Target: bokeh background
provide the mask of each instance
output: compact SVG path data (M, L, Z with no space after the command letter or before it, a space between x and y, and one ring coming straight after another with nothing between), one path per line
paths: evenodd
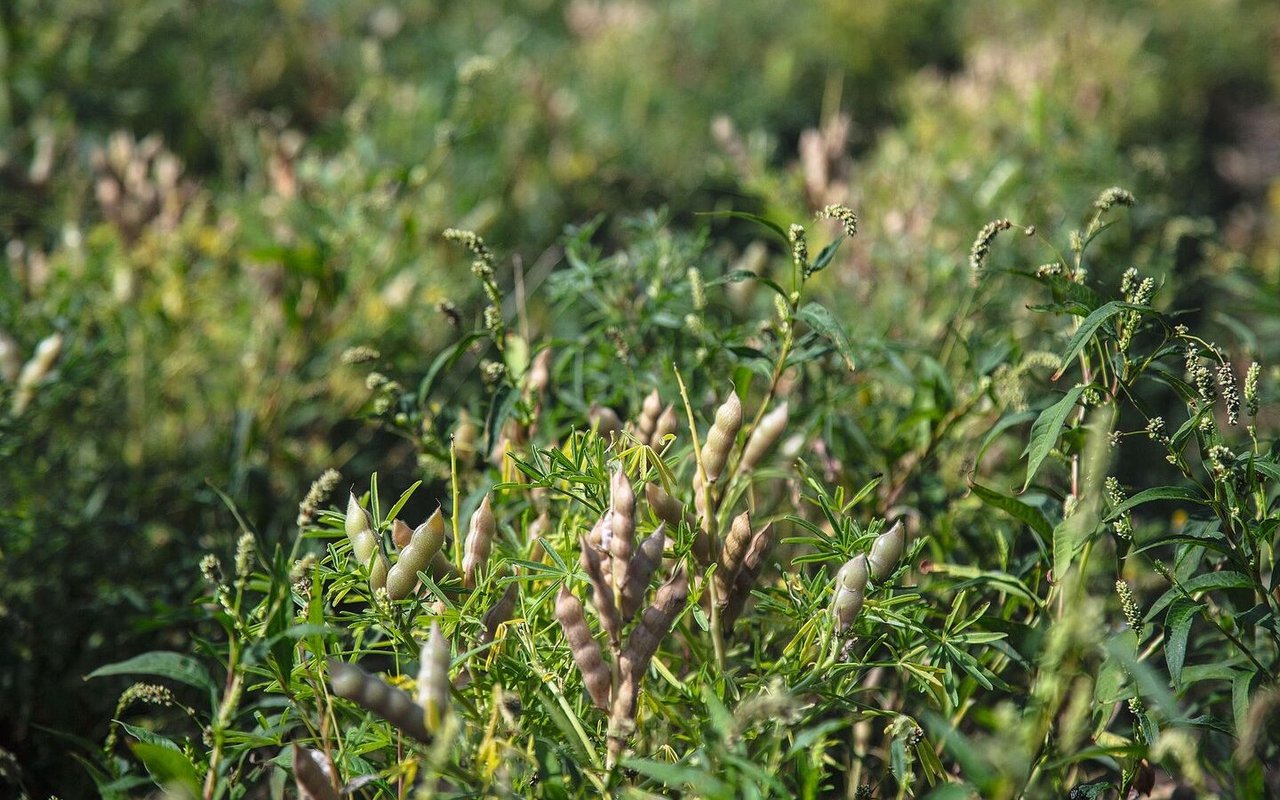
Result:
M948 324L943 303L917 314L918 299L954 286L976 229L994 216L1058 227L1104 186L1122 184L1141 199L1128 236L1149 267L1166 270L1170 302L1239 335L1260 355L1280 356L1280 5L1264 0L1033 2L697 0L675 3L536 0L384 3L367 0L134 0L9 0L0 11L0 368L0 785L79 796L73 751L100 741L116 699L82 678L97 666L154 647L183 649L194 563L208 550L229 550L235 537L234 506L266 541L292 535L298 500L325 467L350 476L395 463L412 470L412 450L361 421L369 398L363 374L340 362L347 347L374 344L396 369L421 374L448 330L439 303L475 308L475 283L440 232L454 226L476 229L502 254L507 283L518 260L536 325L545 318L536 290L558 266L564 227L602 217L598 237L608 243L628 216L656 209L673 229L703 229L707 211L740 209L782 220L805 219L828 202L847 202L863 216L863 234L824 278L825 303L863 325L925 344ZM59 347L56 362L19 404L20 366L51 336ZM741 258L751 236L729 224L721 237L724 258ZM1017 324L1017 309L990 308L990 320Z

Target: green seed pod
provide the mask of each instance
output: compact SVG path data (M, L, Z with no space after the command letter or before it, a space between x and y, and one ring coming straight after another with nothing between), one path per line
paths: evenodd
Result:
M701 458L707 479L712 482L718 479L727 461L742 422L742 407L735 390L731 390L727 398L718 409L701 451Z
M631 484L620 466L614 473L611 480L611 506L606 523L611 531L608 550L611 557L612 585L616 591L620 591L627 583L627 571L630 565L634 546L635 511L635 495Z
M373 556L378 547L376 536L373 531L373 523L370 514L360 506L354 494L351 492L345 518L345 531L352 544L353 557L362 566L368 567Z
M861 610L865 599L865 591L869 574L868 560L865 555L858 555L844 564L836 575L835 587L832 608L837 634L842 634L853 624Z
M440 583L447 580L456 580L460 578L458 571L445 553L441 549L430 561L427 571L435 582Z
M450 657L450 647L437 622L433 622L428 637L421 650L419 672L417 678L417 694L418 704L422 710L425 727L431 731L437 731L448 711L451 685L449 677Z
M615 602L612 588L607 581L611 574L606 572L602 555L592 543L592 534L582 539L580 563L587 573L593 588L592 603L603 627L613 643L619 642L622 626L619 611ZM598 522L592 533L602 530L603 524Z
M441 551L446 533L444 520L441 512L438 508L429 519L412 532L409 543L404 547L395 565L391 567L387 577L387 588L389 597L393 600L403 599L412 592L418 581L418 573L426 570L432 559Z
M900 519L887 531L876 538L873 543L868 559L871 577L877 582L883 581L893 573L899 562L903 553L905 545L905 529L903 523Z
M420 741L430 743L431 735L424 724L423 711L406 692L391 686L380 679L369 674L357 666L329 658L328 664L331 686L335 695L347 699L380 716L408 735Z
M622 604L621 610L624 621L634 617L647 592L650 579L661 561L665 544L665 523L661 523L650 536L644 539L636 550L628 570L626 583L623 585L621 594Z
M562 586L558 595L555 611L569 645L571 653L583 678L587 690L597 708L608 709L611 686L610 668L604 663L599 644L589 631L582 604L569 590L566 586Z
M679 419L674 404L668 404L658 419L649 440L650 446L659 450L664 444L667 437L677 434Z
M481 504L471 517L469 530L465 543L463 562L463 585L467 588L473 588L476 582L477 574L486 565L491 551L493 538L496 532L496 521L492 510L490 495L486 494Z
M511 619L514 613L518 594L517 584L513 582L507 588L503 594L485 614L482 621L484 628L480 637L480 644L487 644L495 639L498 627Z
M772 541L771 526L767 525L752 537L749 547L729 593L728 603L721 615L724 632L731 632L733 625L740 616L752 589L756 584Z
M606 440L612 439L624 429L618 414L609 408L594 402L588 412L588 420L590 427L596 431L597 435Z
M784 401L762 418L759 424L752 432L745 445L739 468L742 472L754 469L777 441L786 428L789 416L789 404Z
M748 512L744 512L733 520L730 530L721 548L718 567L713 574L719 603L723 607L728 601L729 590L733 585L740 567L750 545L752 533Z
M325 755L320 751L304 747L295 743L293 747L292 767L300 800L340 800L333 769Z
M687 601L689 587L687 573L680 571L659 588L652 603L644 612L639 622L630 634L624 658L629 660L630 668L626 674L633 676L637 681L647 668L662 640L669 632L676 618L683 609Z
M377 591L386 587L390 568L387 559L381 552L377 552L370 566L370 583L371 591L376 594Z

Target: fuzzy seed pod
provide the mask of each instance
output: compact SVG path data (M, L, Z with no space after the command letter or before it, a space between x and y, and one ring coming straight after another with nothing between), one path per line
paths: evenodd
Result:
M596 431L597 435L606 440L612 439L624 429L622 423L616 412L609 408L594 402L588 411L588 420L590 427Z
M649 441L650 446L659 449L664 445L667 437L676 435L679 419L674 404L668 404L658 419Z
M630 634L624 658L629 659L630 668L626 673L633 676L638 681L677 617L686 605L689 587L687 574L681 570L659 588L652 603L644 612L639 622Z
M762 418L747 440L740 463L739 470L746 471L754 469L777 441L786 428L789 416L789 405L785 400Z
M599 644L589 631L582 604L569 590L566 586L562 586L558 596L555 611L569 645L570 650L582 676L588 692L597 708L608 709L611 686L610 668L604 663Z
M897 566L903 553L905 545L905 529L903 523L900 519L887 531L875 539L868 557L871 578L877 582L883 581L891 575Z
M320 751L303 747L295 743L293 747L292 766L300 800L340 800L333 769L325 755Z
M674 529L678 528L681 522L685 519L684 506L668 494L659 483L650 483L645 485L645 493L646 501L657 518Z
M727 604L729 591L734 584L737 574L750 545L752 534L748 512L743 512L734 519L720 551L719 563L714 575L718 600L721 606Z
M647 592L650 579L661 561L666 539L665 530L665 523L661 523L637 548L627 572L627 579L621 590L622 614L624 620L629 620L634 617Z
M592 543L592 533L582 539L580 563L587 573L593 588L592 603L604 629L614 643L618 642L621 634L621 620L612 589L608 582L608 576L602 555ZM606 527L598 522L593 533Z
M662 408L661 400L658 392L655 388L645 399L642 404L641 411L636 423L636 438L643 444L648 445L653 444L653 436Z
M438 583L448 580L457 580L460 576L454 565L442 549L431 560L426 571L428 572L434 581Z
M420 741L429 743L432 737L424 723L424 713L422 707L415 703L408 693L392 686L352 664L330 659L328 665L333 693L340 697L350 700L385 719L403 732Z
M837 634L843 634L853 624L861 610L865 599L865 590L869 574L868 560L865 555L858 555L844 564L836 575L832 607Z
M627 584L627 571L630 565L634 543L635 513L635 495L631 484L620 466L614 473L611 480L611 505L608 517L608 523L611 533L608 548L611 559L612 585L616 591L620 591Z
M752 537L749 547L729 593L728 602L720 617L725 632L731 632L734 624L741 614L752 589L755 586L772 542L771 526L767 525Z
M446 533L444 520L441 512L438 508L428 520L424 522L413 531L409 542L401 552L396 564L390 568L387 578L387 588L389 599L396 600L405 598L412 592L418 581L418 573L426 570L432 559L441 551Z
M484 627L480 637L480 644L487 644L495 639L498 627L511 619L514 613L518 594L517 584L513 582L507 588L503 594L486 613L482 620Z
M460 464L469 464L474 460L476 452L476 443L480 433L480 429L465 410L461 410L458 416L457 424L453 433L453 447Z
M370 514L360 506L354 494L351 492L345 518L345 531L352 544L352 551L354 559L362 566L369 566L374 553L379 549L376 536L373 531L373 523Z
M370 566L370 585L371 591L375 593L380 589L386 588L388 577L390 573L390 566L385 556L379 551L375 555Z
M717 410L714 421L703 444L701 458L708 481L714 482L719 478L731 451L742 422L742 407L736 391L731 390L728 397Z
M428 637L421 650L419 672L417 678L417 701L423 712L423 718L426 728L431 731L436 731L447 714L450 696L450 681L449 677L450 657L450 646L437 622L433 622Z
M393 541L397 549L402 549L406 547L411 540L413 531L404 521L398 518L393 521L392 533Z
M492 541L496 531L496 522L492 509L490 495L486 494L481 504L471 517L469 530L465 543L463 562L463 585L467 588L473 588L476 582L477 574L487 563L492 547Z
M537 353L532 362L525 378L527 388L531 396L540 396L548 387L550 380L550 361L552 354L551 348L545 348Z

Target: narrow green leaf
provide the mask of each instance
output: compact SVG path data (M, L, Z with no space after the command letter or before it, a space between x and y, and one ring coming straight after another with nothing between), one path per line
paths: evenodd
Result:
M1132 496L1111 511L1103 520L1108 521L1113 521L1130 510L1145 503L1161 500L1169 500L1193 502L1207 506L1209 501L1198 491L1187 487L1163 486L1144 490Z
M1170 605L1165 622L1166 636L1165 655L1173 687L1180 686L1190 627L1199 610L1199 604L1184 598L1178 598Z
M852 345L842 325L827 308L815 303L808 303L797 312L797 317L831 342L834 347L844 360L847 367L851 372L855 369L855 363Z
M1250 578L1242 573L1234 571L1220 571L1198 575L1182 583L1180 587L1172 587L1157 600L1148 611L1143 619L1150 621L1173 602L1183 596L1183 591L1193 595L1198 592L1217 590L1253 588L1253 583Z
M731 210L724 211L696 212L700 216L721 216L745 220L756 224L775 234L786 247L790 249L790 240L785 230L778 224L762 216L746 212Z
M809 274L816 274L828 266L841 245L847 237L842 234L821 250L819 254L810 267Z
M1002 511L1028 526L1047 541L1052 535L1053 529L1050 523L1040 510L1024 502L977 483L973 483L970 488L985 504Z
M1086 345L1096 332L1100 326L1113 316L1124 310L1129 305L1120 301L1111 301L1096 309L1083 320L1069 344L1061 359L1062 367L1052 376L1053 380L1059 379L1070 366L1075 358Z
M732 792L727 784L705 771L692 767L647 759L628 758L622 760L621 765L660 782L672 788L687 786L695 796L729 796Z
M1027 471L1023 487L1023 492L1029 486L1040 466L1056 443L1063 424L1082 394L1084 387L1077 384L1055 403L1042 411L1033 424L1028 444L1022 455L1029 455Z
M193 799L200 796L200 781L196 768L185 754L168 746L139 741L131 744L131 748L134 754L143 764L158 786L171 792L180 791L182 795Z
M206 668L198 661L192 657L177 653L164 651L153 651L119 662L101 667L87 675L86 679L118 675L148 675L172 679L192 686L214 692L216 687Z

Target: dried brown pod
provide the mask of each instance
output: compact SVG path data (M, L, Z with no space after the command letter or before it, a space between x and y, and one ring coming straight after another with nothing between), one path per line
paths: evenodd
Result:
M837 634L844 634L856 619L862 608L865 598L865 590L869 575L868 561L866 555L858 555L845 563L838 572L836 576L832 605L832 610Z
M395 565L391 567L386 580L388 595L392 600L399 600L409 596L418 582L418 573L426 570L434 557L440 553L445 538L446 528L441 511L437 509L428 520L419 525L411 534L410 540L401 552Z
M551 348L543 348L533 359L525 378L525 383L530 395L539 396L545 392L550 383L550 361L552 354Z
M634 543L635 515L635 497L633 487L620 466L613 474L611 480L611 503L607 523L611 533L608 545L608 551L611 557L612 585L616 593L620 591L627 583L626 574L630 565Z
M450 689L449 671L451 656L449 644L437 622L433 622L428 637L421 650L419 672L417 678L417 694L418 704L421 708L426 728L431 731L437 730L448 712Z
M333 694L347 699L380 716L408 735L420 741L429 743L432 737L425 724L424 711L407 693L366 672L358 666L330 658L328 666Z
M701 460L708 481L714 482L720 477L742 423L742 407L736 392L731 389L727 398L717 409L713 423L707 434L701 453Z
M731 632L734 624L740 616L751 591L755 586L764 565L764 561L772 544L771 525L767 525L752 537L750 545L739 569L729 593L728 601L721 617L723 627L726 632Z
M648 445L652 443L653 434L662 410L661 400L658 392L655 388L645 399L642 404L640 413L636 421L635 432L636 438L643 444Z
M456 426L453 433L453 447L458 461L462 464L467 464L474 461L477 450L476 445L480 435L480 429L465 409L459 412Z
M729 590L734 584L737 574L749 548L752 536L751 525L748 512L744 512L735 518L720 550L718 565L714 573L714 578L718 601L722 606L727 603Z
M481 503L472 516L464 547L463 565L463 586L470 589L475 586L478 573L487 563L492 547L492 541L496 531L496 520L493 513L490 494L486 494Z
M646 501L657 518L674 529L679 527L681 521L685 519L685 510L683 505L664 490L660 483L648 483L645 487L645 493Z
M900 519L887 531L883 533L874 540L868 559L871 578L878 582L885 580L892 574L900 561L905 547L906 535L904 523Z
M652 603L644 612L639 622L631 633L623 657L630 667L627 672L638 680L648 665L663 639L669 632L675 620L686 604L689 590L687 575L682 569L659 588Z
M398 518L393 521L392 535L393 541L397 549L403 549L408 545L412 537L413 529L401 519Z
M661 449L667 437L676 435L678 429L679 417L674 404L668 404L658 418L648 444L655 449Z
M589 577L593 589L592 603L604 629L614 643L620 641L622 624L619 610L615 602L614 593L608 581L611 575L605 568L604 560L600 551L592 542L592 535L588 534L582 541L580 562ZM603 530L603 524L598 522L593 531Z
M647 592L650 579L661 562L666 539L665 530L665 523L661 523L648 537L644 539L636 550L628 570L626 583L622 586L621 597L621 611L624 620L630 620L638 610Z
M595 430L598 436L607 440L617 436L623 429L623 425L615 410L594 402L588 412L588 421L591 428Z
M745 472L754 469L773 446L785 430L789 416L789 404L785 401L764 416L748 438L740 463L739 469Z
M608 709L611 686L611 676L609 668L604 662L599 644L590 632L582 604L569 590L567 586L562 586L558 596L555 611L569 645L571 653L583 678L588 693L598 708Z
M334 771L327 757L322 752L294 743L292 750L292 768L300 800L340 800L340 795L337 788Z
M494 640L498 627L511 619L514 613L518 595L517 584L513 582L507 588L503 594L485 614L482 621L484 628L480 637L480 644L486 644Z

